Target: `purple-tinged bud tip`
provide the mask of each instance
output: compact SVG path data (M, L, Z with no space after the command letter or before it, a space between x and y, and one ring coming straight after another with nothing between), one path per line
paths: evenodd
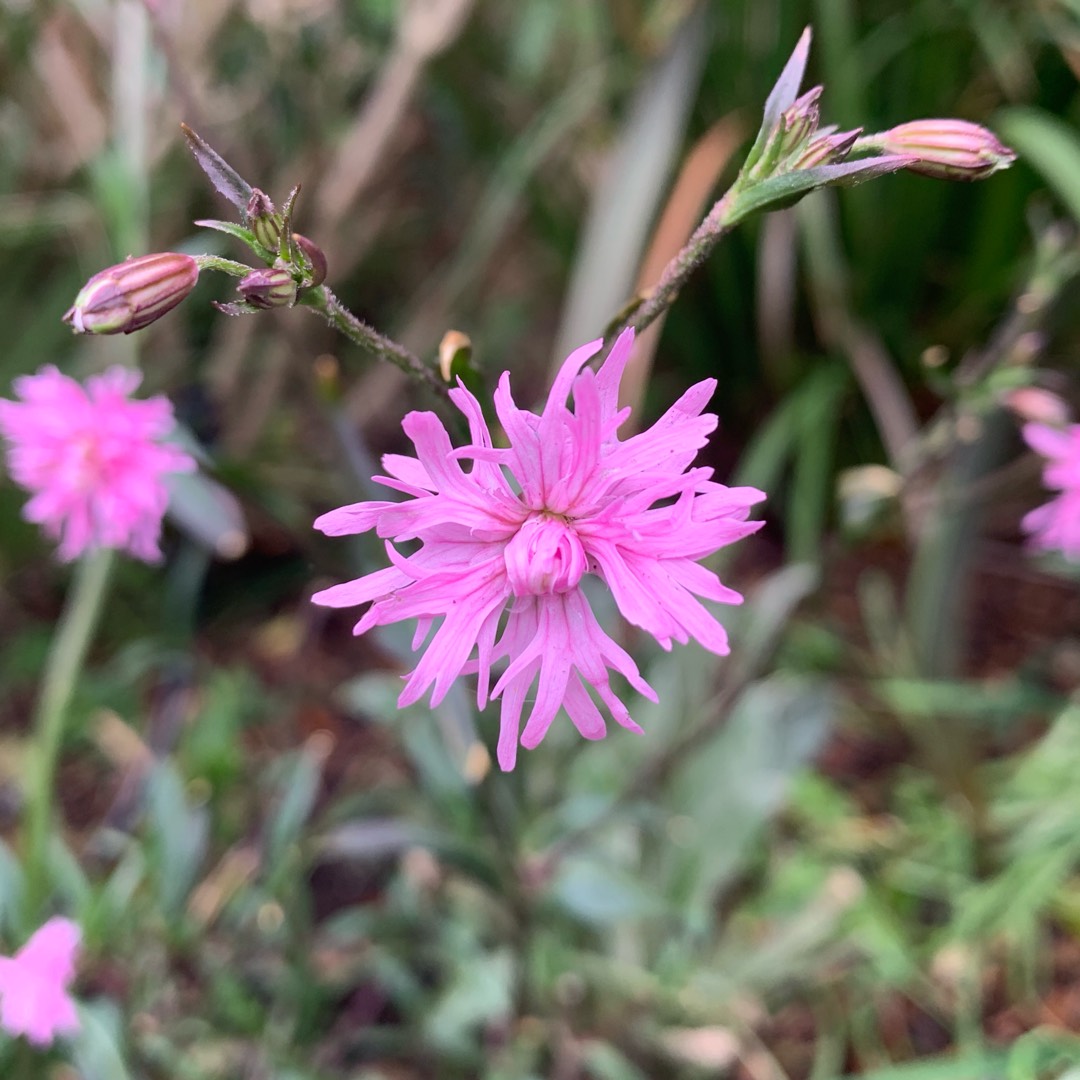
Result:
M101 334L130 333L143 328L159 318L181 302L193 289L198 279L199 267L194 257L177 253L160 253L132 258L94 274L78 294L73 305L62 318L78 333Z
M262 309L291 306L296 302L297 286L289 270L282 267L254 269L239 281L236 289L246 301L254 307Z
M816 131L820 120L820 111L819 100L823 92L823 87L819 85L813 88L795 100L782 115L781 122L784 133L784 150L793 150Z
M308 287L314 287L320 285L325 280L328 270L328 264L325 254L319 246L304 235L293 232L292 237L293 243L307 262Z
M846 159L862 132L861 127L840 133L831 128L820 132L806 147L790 167L791 171L808 169L821 165L836 164Z
M283 218L276 213L273 203L268 196L255 187L246 207L248 225L256 239L263 247L272 252L277 252L280 243L283 225Z
M935 178L959 180L977 180L1009 167L1016 159L1015 153L1003 144L987 129L977 124L957 119L922 119L901 124L885 132L867 138L887 153L913 155L917 160L906 167L910 171Z

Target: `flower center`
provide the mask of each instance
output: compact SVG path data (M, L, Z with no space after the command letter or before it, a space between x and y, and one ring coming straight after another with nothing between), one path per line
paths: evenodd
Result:
M564 593L576 587L587 567L587 559L581 542L574 531L562 517L539 512L529 516L503 550L508 579L516 596Z
M90 435L81 435L73 440L71 451L71 462L80 487L84 489L92 489L101 483L104 464L100 440Z

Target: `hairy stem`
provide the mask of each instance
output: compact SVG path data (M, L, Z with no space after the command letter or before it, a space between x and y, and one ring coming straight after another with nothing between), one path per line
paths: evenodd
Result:
M351 341L374 355L395 365L411 378L422 383L441 397L445 397L447 389L434 370L408 349L373 329L355 315L325 286L320 286L305 293L298 303L324 315L328 323Z
M673 303L690 275L704 263L716 245L737 223L737 189L733 187L716 203L692 235L683 249L669 261L656 285L646 294L642 302L627 312L616 324L608 337L611 342L625 329L631 327L638 332L649 326Z

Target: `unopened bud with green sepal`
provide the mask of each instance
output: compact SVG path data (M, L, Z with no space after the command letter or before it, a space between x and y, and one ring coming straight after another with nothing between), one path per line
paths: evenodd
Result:
M268 309L278 307L291 307L295 302L297 294L297 285L290 271L283 267L256 268L241 279L237 286L237 290L245 300L254 307L261 309Z
M274 204L267 195L255 187L246 207L247 225L258 243L271 252L276 253L279 249L282 233L283 219L275 210Z
M94 274L78 294L73 305L62 317L76 333L99 334L131 333L152 323L176 306L192 291L199 277L199 266L195 258L181 253L157 253L130 259Z
M321 248L308 238L299 233L293 232L292 237L293 244L301 256L304 262L305 279L304 283L305 287L315 287L321 284L325 280L328 270L327 258Z
M861 133L862 129L858 128L847 131L837 131L834 126L823 130L810 140L800 155L792 161L788 171L806 170L821 165L837 164L846 160Z
M915 160L905 167L909 171L936 178L954 180L979 180L1011 166L1016 159L1015 153L1000 142L992 132L978 124L960 119L939 118L916 120L900 124L890 130L865 136L859 140L857 147L913 156Z
M782 153L787 154L797 149L817 131L820 118L820 99L824 89L820 85L814 87L798 98L784 112L781 117L782 138L783 148Z

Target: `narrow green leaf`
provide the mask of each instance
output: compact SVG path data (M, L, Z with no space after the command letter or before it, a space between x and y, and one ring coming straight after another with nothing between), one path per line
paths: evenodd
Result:
M1074 127L1059 118L1034 107L1014 107L1002 111L996 118L996 126L1002 138L1039 173L1058 196L1075 219L1080 222L1080 139Z
M1006 1057L1003 1053L988 1052L984 1054L976 1054L957 1057L937 1058L874 1070L856 1075L852 1074L845 1080L1007 1080Z
M792 204L813 190L827 186L852 186L876 177L897 171L917 159L909 155L886 155L804 169L768 178L753 184L740 192L728 220L734 224L761 210L783 208Z
M782 114L796 99L804 77L812 38L812 28L807 26L766 100L761 127L743 166L744 173L757 162L771 133L778 123Z
M194 222L194 225L227 234L239 240L250 248L264 261L268 263L273 261L277 253L269 251L258 242L250 229L236 223L215 219L199 219Z
M272 867L282 863L287 848L298 841L302 829L312 812L319 790L325 758L311 746L305 746L296 755L281 782L277 793L276 808L267 830L266 849L266 862Z
M194 882L206 849L208 834L208 818L204 809L193 807L188 803L181 778L171 763L163 761L156 764L151 772L147 787L147 810L150 830L155 842L157 856L155 870L158 892L163 910L170 916L178 915Z

